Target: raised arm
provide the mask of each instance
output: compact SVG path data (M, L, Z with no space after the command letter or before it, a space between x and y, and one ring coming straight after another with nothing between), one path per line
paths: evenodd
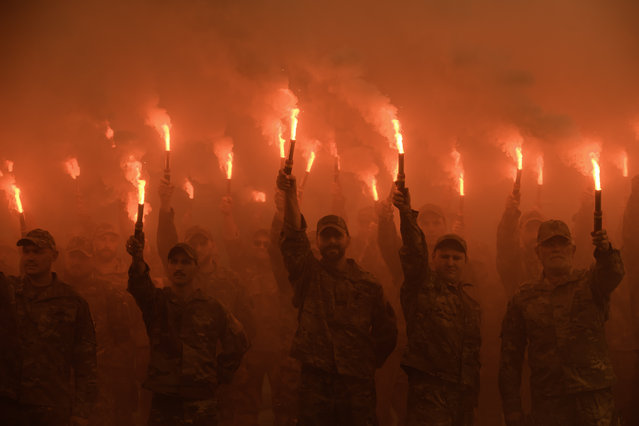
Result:
M240 239L240 232L233 213L233 199L229 194L222 197L220 205L220 209L222 217L222 236L229 259L231 268L237 271L241 270L244 259L246 254L242 243Z
M72 412L72 416L87 419L91 411L93 405L96 401L98 392L97 383L96 337L93 323L87 302L82 299L80 303L75 321L75 332L73 348L73 368L75 384L75 391Z
M506 314L502 322L501 345L501 352L499 372L499 386L502 402L504 417L508 426L518 426L523 425L523 412L521 398L522 367L526 348L526 332L524 319L520 308L514 299L509 302Z
M624 267L619 250L613 248L609 241L605 230L603 230L592 233L593 244L595 247L594 256L596 260L592 270L592 292L602 301L607 301L614 290L620 283L624 276Z
M132 262L129 270L128 291L134 298L143 315L145 321L153 310L155 303L157 289L150 278L149 269L143 258L144 244L144 235L142 234L140 241L134 236L130 237L126 244L127 252L132 256Z
M157 234L156 236L158 253L165 268L167 265L168 252L178 241L178 237L174 219L175 214L171 205L171 200L174 188L168 181L162 179L159 186L160 206Z
M512 297L520 284L522 279L522 266L519 236L519 221L521 214L519 203L519 195L509 194L507 199L506 206L497 228L497 247L496 258L497 270L508 297Z
M381 256L391 274L394 284L399 287L403 280L403 274L401 262L398 254L401 246L401 241L396 228L391 204L389 200L383 200L376 203L376 208L378 216L378 244Z

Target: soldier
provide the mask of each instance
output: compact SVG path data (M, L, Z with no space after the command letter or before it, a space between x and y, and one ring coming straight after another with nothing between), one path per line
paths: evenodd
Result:
M143 315L151 347L150 361L145 387L153 393L149 425L217 425L216 391L220 383L229 383L249 346L241 324L216 300L206 295L194 283L199 265L196 250L184 243L177 244L169 250L167 268L170 286L158 289L151 280L148 267L143 258L144 236L139 240L132 236L127 243L127 250L132 257L132 264L129 271L129 283L128 290L134 297Z
M85 425L96 398L96 344L94 327L87 302L68 285L62 282L52 270L52 265L58 256L54 239L49 232L41 229L34 229L16 243L22 250L21 267L24 272L23 277L9 277L9 286L15 309L21 359L19 383L17 384L18 408L23 424L34 425Z
M612 248L605 230L592 233L596 264L588 271L573 271L573 259L576 249L567 225L560 220L548 220L539 226L536 251L544 271L540 278L522 285L509 303L502 325L502 342L499 381L505 419L508 426L525 424L520 393L522 366L527 346L531 376L532 414L534 425L608 425L612 423L614 407L611 386L614 376L605 339L604 326L608 313L610 295L622 279L624 274L620 252Z
M111 224L106 223L102 223L95 229L92 242L93 246L93 261L96 278L107 281L119 289L124 290L128 279L126 263L118 256L118 248L121 244L119 235Z
M293 304L298 310L298 328L293 342L292 355L301 362L301 379L299 425L377 425L374 371L381 366L395 347L397 335L396 320L392 308L384 296L381 286L372 275L363 270L353 260L344 257L350 238L346 224L341 217L333 215L323 217L317 223L317 244L322 257L319 261L313 255L306 232L306 223L299 210L295 177L280 171L277 181L278 188L285 193L285 207L281 249L294 291Z
M405 278L401 291L401 302L407 326L408 345L401 364L408 376L409 384L407 408L407 425L472 425L479 390L480 352L481 341L480 330L480 312L478 303L469 296L463 288L469 285L463 282L462 278L467 260L467 243L456 234L447 234L440 236L433 246L432 268L429 264L426 239L417 222L418 213L411 209L408 188L402 191L394 189L393 202L400 212L400 227L403 243L400 256Z
M98 381L99 389L98 402L90 417L90 425L126 425L133 424L133 414L137 411L138 389L136 378L136 354L137 346L131 329L135 319L132 315L131 296L112 286L106 281L96 278L92 266L92 242L86 238L77 236L70 239L65 252L65 279L88 303L94 320L98 347Z
M541 271L541 266L535 252L537 232L540 224L545 220L539 211L532 210L522 214L520 210L520 195L509 194L504 212L498 226L497 235L497 269L508 300L512 297L521 283L535 279Z
M11 426L20 424L19 411L17 402L20 379L20 342L17 327L17 317L11 284L5 275L0 272L0 342L2 342L2 350L0 350L0 424Z

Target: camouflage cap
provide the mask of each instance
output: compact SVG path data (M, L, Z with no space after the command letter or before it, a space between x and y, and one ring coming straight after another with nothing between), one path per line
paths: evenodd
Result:
M347 235L350 235L345 220L339 216L335 215L328 215L321 218L317 223L317 234L320 234L324 229L331 228L337 229Z
M28 232L25 236L18 241L16 245L19 246L23 246L33 244L40 248L51 248L52 250L56 250L56 246L55 241L51 234L48 231L38 228Z
M170 249L168 255L168 259L170 259L178 253L182 253L193 260L196 264L198 263L196 251L189 245L186 243L177 243Z
M71 238L66 247L66 250L68 253L73 252L82 252L87 256L91 257L93 253L93 249L91 241L87 238L80 236L76 236Z
M94 239L102 236L110 234L111 235L119 236L119 234L116 230L115 226L109 223L100 223L102 224L98 225L94 232L93 237Z
M571 233L569 228L566 223L560 220L548 220L541 224L538 231L537 242L542 243L554 237L559 236L564 238L569 241L572 241Z
M442 246L445 242L451 242L455 243L464 254L467 254L467 244L465 240L460 236L456 234L445 234L438 238L436 242L434 247L433 252Z
M446 217L444 212L442 208L434 204L427 203L427 204L422 205L419 209L419 214L420 216L424 216L428 214L433 214L440 217L445 221L446 221Z
M211 241L213 241L213 237L211 232L207 229L203 227L197 225L193 226L192 226L185 231L185 236L184 240L188 242L189 241L194 237L198 235L204 236L206 238Z
M547 220L545 218L542 214L542 213L537 210L533 209L526 212L521 215L520 220L520 227L522 227L533 221L537 221L541 223Z

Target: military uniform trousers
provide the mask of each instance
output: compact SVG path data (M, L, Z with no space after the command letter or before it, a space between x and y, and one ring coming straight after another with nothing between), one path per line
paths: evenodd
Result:
M616 425L613 421L615 412L613 394L610 388L599 390L552 397L539 397L533 396L532 407L532 423L536 426L607 426Z
M308 365L302 365L301 376L298 426L377 426L375 384L373 379L364 379L327 372Z

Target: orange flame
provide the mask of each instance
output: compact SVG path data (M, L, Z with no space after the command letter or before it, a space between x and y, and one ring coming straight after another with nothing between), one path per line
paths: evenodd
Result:
M21 190L14 184L12 187L14 194L14 198L17 211L21 214L24 213L23 206L21 200Z
M80 168L78 162L76 158L69 158L65 163L65 167L67 172L71 177L71 178L75 180L76 178L80 176Z
M458 182L458 191L460 196L465 196L464 177L464 170L461 161L461 154L455 149L452 153L454 160L454 169L457 176Z
M170 128L168 124L162 124L161 127L163 132L165 144L165 151L171 151L171 143Z
M375 177L373 176L370 181L370 187L371 191L374 201L379 201L379 196L377 188L377 182Z
M266 195L264 192L258 191L252 191L252 200L255 202L261 203L265 203L266 201Z
M307 161L306 172L309 173L310 173L311 170L315 159L315 152L313 151L312 150Z
M537 179L537 184L541 186L544 182L544 162L543 155L542 157L541 155L537 157L537 170L538 174Z
M226 177L229 181L232 177L233 167L233 152L229 152L227 155L226 165L225 169L226 173Z
M194 188L192 183L187 179L185 179L184 185L183 187L188 196L189 199L194 199Z
M280 125L280 127L278 136L279 140L279 145L280 157L281 159L285 159L286 157L285 142L286 143L285 139L282 136L282 130Z
M300 111L298 108L294 108L291 112L291 140L296 140L296 135L298 123L298 116Z
M145 204L145 189L146 181L141 179L142 163L138 161L131 155L122 165L125 175L125 177L131 184L135 188L135 192L129 192L128 199L127 211L129 219L134 222L137 221L138 204ZM150 208L145 208L145 216L150 212Z
M629 173L628 166L628 157L627 152L624 151L623 153L622 164L622 176L624 177L628 177Z
M592 164L592 174L594 182L595 188L597 191L601 190L600 170L599 159L599 153L592 152L590 155L591 160Z
M139 179L137 184L138 194L138 204L143 205L145 202L145 191L146 181L141 179Z
M113 140L114 136L114 131L111 127L109 123L107 121L106 125L105 136L108 140Z
M461 196L465 196L464 178L464 174L462 171L459 176L459 195Z
M517 168L518 170L522 170L523 168L523 154L521 145L515 147L516 157L517 164Z
M403 136L402 135L400 129L400 124L398 120L397 119L393 119L392 121L394 129L397 149L399 154L404 154Z

